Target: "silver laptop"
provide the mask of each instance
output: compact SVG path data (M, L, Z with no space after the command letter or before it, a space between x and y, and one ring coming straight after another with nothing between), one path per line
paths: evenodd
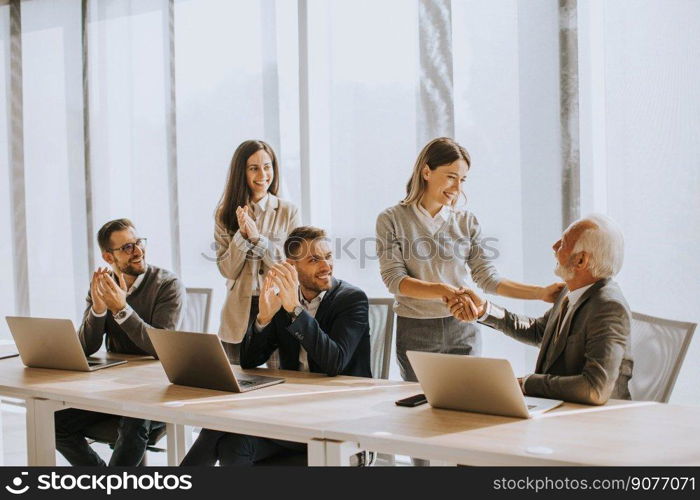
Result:
M170 382L174 384L232 392L245 392L285 382L283 378L235 373L228 359L218 336L214 334L181 332L175 331L147 328L148 334Z
M408 351L407 355L420 383L428 401L433 407L513 417L529 418L550 410L562 404L563 401L523 396L509 361L502 359L484 358L461 355Z
M81 371L93 371L126 363L126 360L109 360L90 357L86 357L77 333L71 320L65 319L56 319L6 316L6 320L20 355L21 360L27 367L59 369Z

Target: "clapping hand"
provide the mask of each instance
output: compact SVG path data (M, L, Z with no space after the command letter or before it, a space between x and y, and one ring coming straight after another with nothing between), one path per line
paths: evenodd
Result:
M123 275L121 272L117 273L119 284L106 272L98 274L98 286L101 298L105 305L113 314L123 309L126 305L127 286Z
M279 289L273 283L272 277L271 275L273 271L269 271L264 280L259 299L259 312L257 318L258 323L262 325L266 325L271 322L273 317L279 310L282 304L280 297L278 295Z
M269 272L272 282L279 290L279 296L282 306L287 312L291 313L296 307L300 305L299 298L299 282L296 269L288 261L273 265Z
M99 285L101 278L101 276L108 273L108 269L100 267L94 272L91 280L90 289L90 294L92 302L92 309L96 314L101 315L107 310L107 306L104 300L101 289Z
M250 214L249 206L237 207L236 213L241 234L245 238L255 244L259 239L260 235L256 223Z
M522 393L525 394L525 390L524 385L525 378L523 377L518 377L517 379L519 387Z

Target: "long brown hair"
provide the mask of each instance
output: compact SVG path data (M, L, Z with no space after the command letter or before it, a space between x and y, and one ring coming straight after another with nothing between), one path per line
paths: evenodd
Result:
M422 169L427 165L431 171L441 166L448 165L460 159L465 160L469 169L471 166L471 159L469 153L464 148L451 138L442 137L431 140L421 151L414 165L412 174L406 186L406 197L401 201L401 205L407 205L418 202L425 191L426 186L426 182L422 174ZM453 204L458 200L454 199Z
M240 144L233 155L230 165L225 189L217 209L217 216L221 224L233 234L239 229L236 211L238 207L247 205L250 201L250 190L248 186L246 175L246 165L249 158L258 151L263 150L271 157L274 178L267 192L277 195L279 184L279 173L277 157L269 144L260 140L247 140Z

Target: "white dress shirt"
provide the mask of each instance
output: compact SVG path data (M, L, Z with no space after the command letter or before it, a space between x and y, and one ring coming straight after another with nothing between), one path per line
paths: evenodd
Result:
M445 204L434 217L418 202L412 205L415 212L421 222L429 232L431 235L435 235L438 231L449 219L452 213L452 209Z
M252 260L252 270L254 278L253 281L252 296L259 296L262 286L264 277L259 273L261 264L261 260L256 258ZM269 195L266 194L263 198L256 203L252 203L253 214L253 218L256 222L258 230L260 232L260 221L261 221L263 212L267 209Z
M306 310L308 314L315 318L318 309L327 291L322 291L313 299L307 302L302 293L300 287L299 292L299 297L302 307ZM300 345L299 362L300 360L300 371L310 371L309 367L307 351Z
M562 322L562 326L564 324L576 304L580 299L585 292L596 283L592 283L592 284L579 288L573 291L568 291L567 296L569 303L568 308L565 316Z

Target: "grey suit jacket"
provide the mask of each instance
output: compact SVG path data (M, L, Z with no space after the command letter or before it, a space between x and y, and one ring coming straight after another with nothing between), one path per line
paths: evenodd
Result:
M628 382L631 377L633 364L631 356L630 335L631 312L618 284L609 279L601 279L592 285L580 298L569 315L556 342L554 338L563 300L569 290L564 289L553 307L542 317L536 319L511 313L492 303L490 314L481 322L522 342L540 347L535 373L526 378L525 392L529 395L597 405L604 404L609 398L630 399Z

